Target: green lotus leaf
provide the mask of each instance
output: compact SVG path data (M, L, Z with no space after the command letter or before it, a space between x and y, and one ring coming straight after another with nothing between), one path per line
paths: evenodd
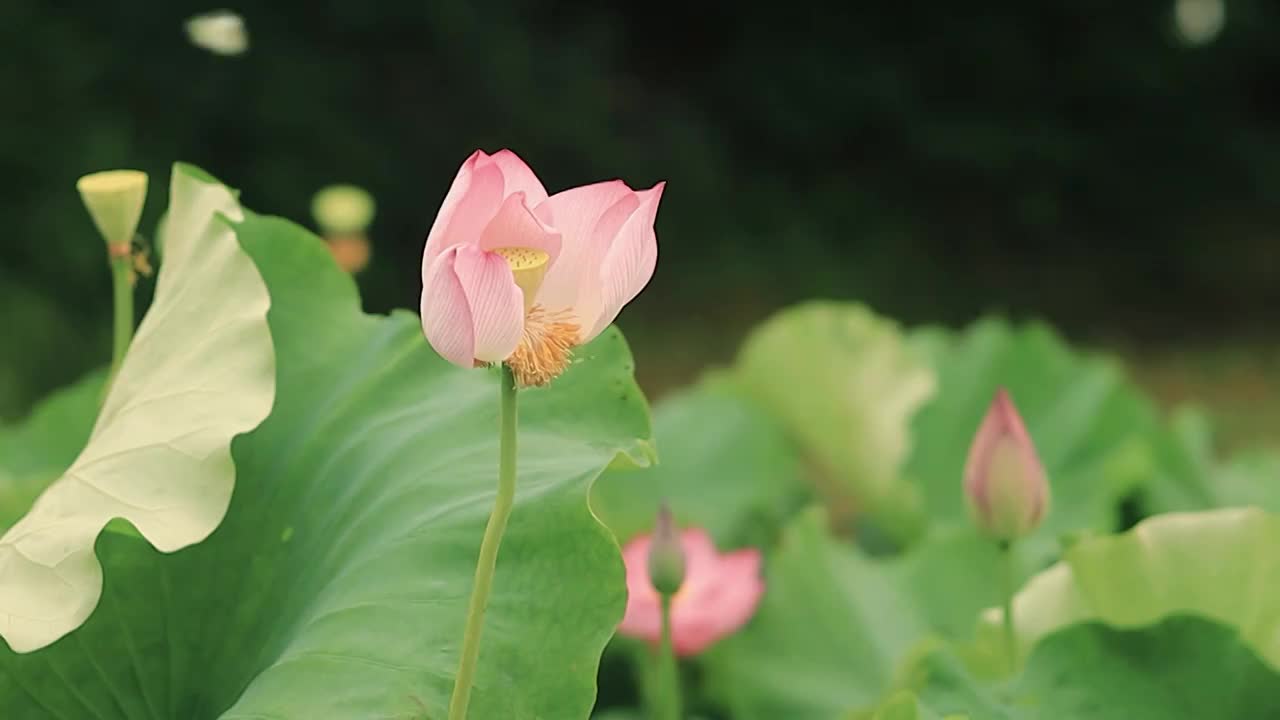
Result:
M854 711L848 714L844 720L969 720L967 715L951 715L944 718L921 704L914 693L904 690L896 693L875 709L863 711Z
M1237 631L1241 640L1264 661L1280 669L1280 595L1274 591L1280 584L1280 517L1256 508L1236 508L1193 513L1173 513L1144 520L1125 534L1082 539L1065 551L1062 561L1032 578L1014 599L1015 628L1023 656L1046 636L1077 623L1100 622L1119 628L1139 628L1174 615L1198 615L1223 624ZM978 640L989 646L999 643L1000 610L992 609L985 612Z
M908 347L896 325L860 305L834 302L810 302L779 312L750 334L738 356L737 372L745 388L778 417L818 469L819 487L838 517L849 511L896 507L903 502L899 470L911 449L910 418L934 391L934 375Z
M338 269L320 239L293 224L247 213L235 232L265 278L273 303L268 317L277 352L278 393L272 414L259 428L235 441L237 487L223 524L204 542L182 553L162 555L136 537L106 532L97 547L107 571L102 606L77 632L29 656L0 652L0 717L292 720L445 718L479 545L496 490L498 379L496 371L457 369L434 354L424 340L416 314L362 314L353 281ZM626 603L623 569L616 543L587 507L590 484L622 452L643 463L649 434L648 410L631 374L631 357L621 334L612 328L578 352L579 362L548 388L520 392L519 486L514 511L498 560L471 705L472 718L586 718L594 701L596 666Z
M637 710L631 709L612 708L592 715L592 720L644 720L644 714Z
M30 508L36 497L65 471L84 447L92 430L98 403L103 391L104 373L94 372L72 385L56 392L39 404L28 418L22 422L0 428L0 528L9 528Z
M204 182L179 166L172 177L169 243L166 261L158 277L153 304L142 321L82 451L60 477L47 487L27 512L0 537L0 633L14 651L25 652L43 647L80 626L97 605L103 582L101 565L94 555L95 538L115 517L126 520L161 552L173 552L203 540L222 522L236 482L231 440L261 423L271 409L275 389L274 358L266 316L270 302L266 286L250 258L242 251L228 220L241 218L240 206L224 187Z
M1220 459L1214 449L1213 430L1206 415L1194 407L1181 407L1173 417L1174 440L1190 473L1204 478L1203 494L1210 499L1208 506L1195 508L1256 506L1274 512L1280 512L1280 450L1272 448L1255 448L1236 453L1225 459ZM1148 501L1152 507L1181 509L1162 495L1152 494Z
M1253 654L1231 628L1197 617L1172 617L1142 630L1120 630L1096 624L1077 625L1049 637L1036 648L1021 676L1005 683L987 684L975 678L958 657L942 648L915 662L912 672L922 718L955 713L982 720L1055 720L1077 718L1096 720L1202 720L1206 718L1280 718L1280 673Z
M709 692L738 719L793 718L797 720L966 717L987 720L1040 720L1083 717L1123 720L1130 718L1275 717L1280 707L1280 681L1273 655L1280 625L1267 590L1277 586L1280 561L1267 558L1277 541L1275 517L1258 510L1225 510L1193 515L1173 515L1149 520L1124 536L1081 539L1068 550L1063 564L1035 578L1015 600L1022 654L1028 659L1021 676L993 683L987 659L1001 651L997 614L989 612L977 629L976 648L962 627L979 615L980 602L998 602L998 557L991 545L976 537L938 531L909 552L889 559L873 559L824 532L820 513L808 513L789 529L767 566L765 598L756 617L742 631L718 644L701 660ZM1063 568L1089 568L1074 584L1062 582Z
M871 558L855 546L836 540L827 531L823 511L816 508L798 517L785 531L780 543L766 563L765 594L757 614L742 630L717 644L702 659L708 691L730 710L736 720L828 720L876 703L898 680L900 666L937 636L963 638L971 633L981 610L999 599L1000 558L994 545L958 528L933 535L903 556L883 559Z
M791 720L831 720L850 708L872 704L891 686L895 665L928 630L920 613L904 605L901 591L863 554L830 538L821 512L816 509L805 514L784 533L780 545L768 559L765 577L766 591L757 614L743 630L717 644L703 659L708 689L738 720L762 720L785 717Z
M622 542L651 530L660 501L667 501L679 525L701 527L708 530L721 548L769 542L791 508L797 508L809 494L800 480L799 458L780 424L745 395L730 375L712 374L693 387L665 398L654 408L654 437L662 459L654 466L639 470L611 470L604 475L593 489L592 507Z
M1230 457L1213 470L1213 483L1218 499L1218 504L1223 507L1256 506L1274 512L1280 512L1280 451L1268 447L1240 453Z

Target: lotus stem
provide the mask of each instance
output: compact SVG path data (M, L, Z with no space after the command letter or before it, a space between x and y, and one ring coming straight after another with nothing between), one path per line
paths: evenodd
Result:
M1003 631L1007 658L1010 672L1016 671L1019 661L1013 609L1013 599L1016 589L1016 579L1014 545L1012 541L999 542L1001 556L1001 588L1003 604Z
M656 720L681 720L681 696L677 663L673 647L671 615L672 595L664 592L661 596L661 634L660 645L657 651L657 678L658 684Z
M500 453L497 496L482 541L465 626L459 664L449 708L448 720L465 720L480 652L480 642L484 618L495 572L498 551L513 507L516 487L517 414L517 392L513 371L504 363L502 370L500 397Z
M123 254L112 252L110 259L113 287L113 344L112 359L103 398L105 401L105 392L109 390L119 371L132 339L134 330L133 285L133 276L132 258L127 252Z

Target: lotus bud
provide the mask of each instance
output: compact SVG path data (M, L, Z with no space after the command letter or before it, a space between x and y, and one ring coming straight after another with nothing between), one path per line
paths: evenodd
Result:
M1027 535L1038 527L1049 509L1050 493L1045 472L1024 424L1007 391L1002 388L997 393L972 442L965 469L964 488L971 514L980 530L985 534L1001 542L1010 542Z
M659 509L647 562L650 580L654 589L660 594L669 596L675 594L683 584L685 572L685 559L680 537L675 528L671 512L664 502Z
M148 177L144 172L133 170L111 170L84 175L77 182L77 189L95 225L107 244L109 253L113 257L126 257L130 255L132 243L135 236L146 197Z

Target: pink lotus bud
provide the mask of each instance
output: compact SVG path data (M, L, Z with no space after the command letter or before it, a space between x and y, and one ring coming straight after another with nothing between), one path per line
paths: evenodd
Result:
M659 510L647 561L648 571L652 586L662 595L673 595L679 590L683 582L685 573L685 558L669 507L664 502Z
M697 655L715 642L739 629L753 616L764 590L764 584L759 575L761 559L758 549L745 549L723 554L718 553L709 535L702 529L690 528L679 535L685 562L683 581L671 601L672 643L677 656ZM658 644L661 636L661 597L650 580L649 561L654 538L647 535L634 538L623 550L629 596L625 615L618 629L619 633Z
M1007 391L1002 388L997 393L973 440L965 469L964 487L971 513L980 529L986 534L999 541L1011 541L1029 534L1039 525L1048 510L1050 499L1048 482L1032 441Z
M664 183L636 192L619 180L578 187L549 196L531 169L511 151L503 150L491 156L479 150L464 163L445 199L427 238L423 259L422 324L427 339L441 356L462 367L506 361L521 386L544 385L567 368L574 347L594 339L647 284L656 266L657 246L653 225Z

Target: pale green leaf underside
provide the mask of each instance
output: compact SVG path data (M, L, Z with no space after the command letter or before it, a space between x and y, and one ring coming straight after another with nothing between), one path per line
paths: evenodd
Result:
M1019 642L1024 653L1050 634L1076 623L1100 622L1123 629L1147 626L1174 615L1199 615L1235 629L1243 641L1264 661L1280 669L1280 562L1280 517L1252 507L1191 513L1173 513L1148 519L1122 535L1082 539L1066 551L1063 560L1031 579L1014 600L1014 616ZM987 645L998 643L999 610L987 610L980 638Z
M275 409L260 427L235 442L237 486L224 522L206 541L179 554L161 555L136 538L105 532L97 545L107 571L102 606L81 629L43 651L22 656L0 652L0 717L286 720L444 718L478 549L497 483L497 373L454 368L430 351L415 314L397 312L388 317L363 315L352 281L337 269L321 240L292 224L248 214L236 232L272 291L270 319L279 373ZM611 329L577 352L579 362L548 388L521 392L518 499L501 551L483 638L471 718L586 718L595 699L595 667L626 605L623 569L616 544L586 506L590 483L622 452L643 461L649 432L647 408L634 382L630 356L621 334Z
M265 284L224 218L240 218L240 207L225 187L200 181L180 167L172 174L169 249L157 280L156 295L98 415L87 445L67 470L0 539L0 633L13 649L22 653L46 646L79 626L96 607L102 588L102 569L92 549L99 533L113 518L125 518L160 551L172 552L203 540L220 524L230 499L236 477L230 449L232 438L257 426L269 413L274 395L274 357L266 316L270 302Z
M897 499L900 466L912 446L908 428L912 414L933 394L934 374L910 352L896 325L859 305L833 302L811 302L781 311L751 333L738 357L737 372L745 387L776 415L815 463L829 485L822 488L831 501L861 510Z

